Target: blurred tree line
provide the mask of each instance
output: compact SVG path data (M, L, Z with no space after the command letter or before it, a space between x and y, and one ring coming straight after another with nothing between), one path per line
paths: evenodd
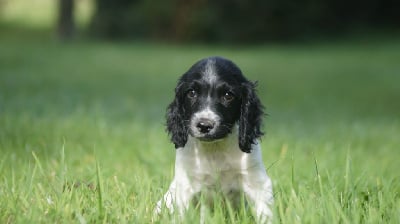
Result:
M260 42L270 40L290 40L315 35L334 35L351 32L355 30L384 29L400 29L400 0L394 0L213 0L96 0L96 10L89 29L94 36L111 39L130 38L181 41L230 42ZM69 1L74 0L60 0L60 2Z

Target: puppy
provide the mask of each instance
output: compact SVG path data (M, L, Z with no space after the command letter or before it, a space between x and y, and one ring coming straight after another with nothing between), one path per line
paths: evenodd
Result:
M167 110L167 130L176 149L175 176L168 190L163 197L157 204L155 212L160 213L164 205L172 213L176 211L183 215L192 201L201 195L212 200L213 193L219 192L232 203L237 203L243 192L248 203L252 205L256 220L260 223L270 222L272 217L273 194L271 181L262 162L261 150L258 140L263 134L260 128L263 115L263 107L255 91L256 84L247 80L243 75L240 69L230 60L220 57L209 57L196 62L179 80L175 92L175 98Z

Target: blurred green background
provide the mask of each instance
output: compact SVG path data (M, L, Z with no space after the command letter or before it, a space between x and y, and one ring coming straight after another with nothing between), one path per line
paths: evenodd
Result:
M299 215L307 223L341 222L350 223L369 221L396 223L398 216L400 181L398 172L400 156L400 36L399 3L395 1L223 1L192 0L188 1L78 0L0 0L0 199L0 220L4 223L36 221L41 222L62 222L77 221L76 214L93 221L147 223L153 204L167 187L173 172L174 150L164 130L165 108L173 98L173 92L177 79L198 59L212 55L219 55L232 59L250 80L259 80L258 92L267 112L264 129L267 133L262 142L264 159L276 191L276 212L281 222L294 223ZM97 217L96 200L87 199L91 194L73 201L61 190L70 182L96 182L96 162L100 164L105 186L102 198L109 203L103 206L108 218ZM323 180L323 187L336 201L314 195L319 189L315 183L317 161ZM315 205L310 196L318 198L320 211L305 209ZM75 207L87 211L81 215ZM333 207L341 211L336 217ZM300 198L293 198L293 192L297 192Z

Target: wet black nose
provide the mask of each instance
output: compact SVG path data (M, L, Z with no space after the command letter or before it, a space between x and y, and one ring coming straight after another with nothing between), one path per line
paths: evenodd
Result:
M212 121L207 119L201 119L197 124L197 126L196 126L199 131L200 132L204 134L206 134L210 132L214 127L215 126L215 122Z

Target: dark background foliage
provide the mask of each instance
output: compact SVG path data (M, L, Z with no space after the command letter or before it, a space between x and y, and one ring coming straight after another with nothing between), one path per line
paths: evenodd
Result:
M222 42L252 42L296 40L316 36L337 36L359 32L368 32L374 30L390 30L400 28L400 2L393 0L352 0L348 1L342 0L232 0L220 0L216 1L206 0L96 0L96 11L90 27L91 32L94 36L111 39L132 38L140 39L145 38L160 40L187 41Z

